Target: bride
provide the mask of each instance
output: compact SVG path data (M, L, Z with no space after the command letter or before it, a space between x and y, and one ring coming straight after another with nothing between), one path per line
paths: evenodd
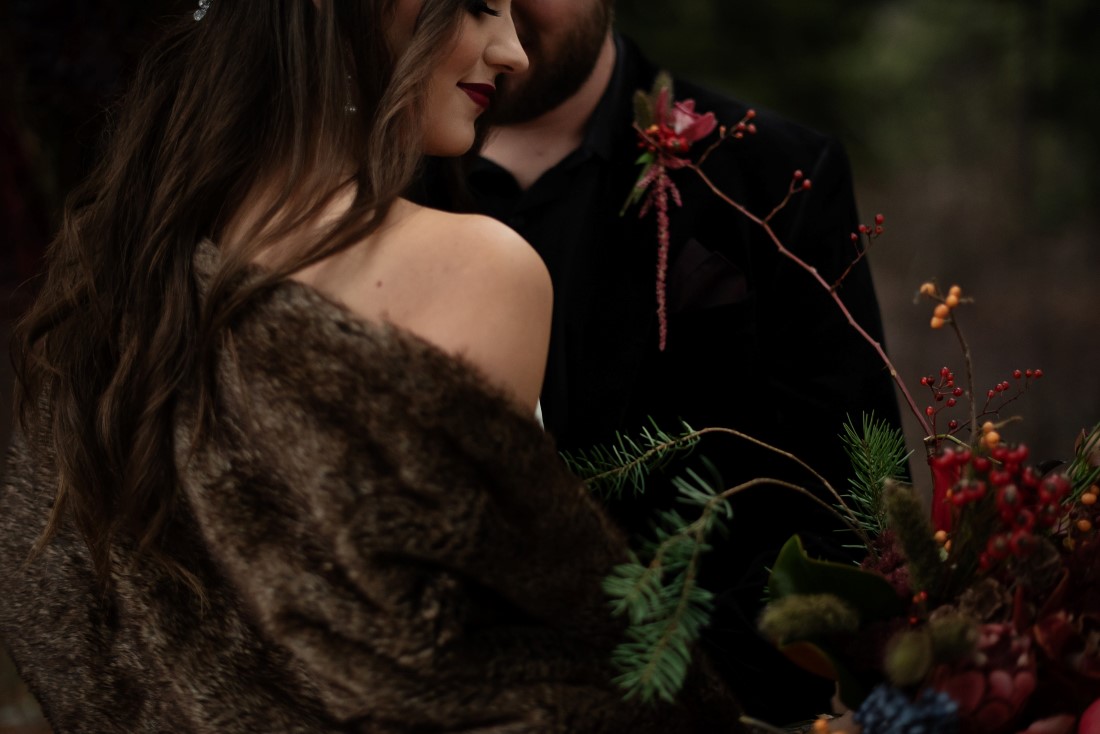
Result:
M552 294L543 263L517 234L490 219L425 210L404 198L424 155L457 156L474 144L479 114L494 101L494 79L528 64L512 22L510 0L205 0L144 58L99 166L70 199L38 300L17 330L17 428L0 491L0 632L55 732L594 732L737 731L737 709L701 661L679 703L648 707L622 701L609 660L624 624L610 615L600 582L628 554L624 540L559 461L553 445L533 420L546 356Z

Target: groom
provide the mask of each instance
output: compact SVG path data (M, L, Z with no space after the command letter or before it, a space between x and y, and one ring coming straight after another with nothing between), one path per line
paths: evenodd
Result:
M618 430L634 436L652 416L660 426L675 428L681 418L694 427L733 427L797 455L844 493L850 471L838 437L846 417L870 413L895 425L900 423L892 382L872 348L856 334L827 294L808 274L780 255L761 229L718 199L691 171L672 172L684 205L671 207L667 349L659 351L656 300L657 225L652 213L640 219L635 209L619 214L639 172L631 99L637 89L649 90L657 70L632 43L612 30L613 0L513 0L513 14L531 66L528 72L502 79L492 121L496 128L466 176L478 209L511 225L540 252L550 271L555 290L554 322L542 402L547 428L564 451L610 442ZM784 541L795 531L821 553L841 553L833 519L790 491L766 486L737 497L729 535L707 556L702 584L718 594L717 611L703 644L749 713L780 724L826 711L833 685L797 670L754 633L766 571ZM722 191L761 216L783 199L795 170L803 171L813 188L797 195L771 222L781 241L833 283L858 254L850 236L858 225L847 159L836 141L763 111L754 120L758 133L722 144L703 168ZM737 439L721 438L696 449L717 464L725 487L756 476L774 476L821 489L805 471ZM853 268L838 292L858 321L879 341L883 330L865 259ZM673 502L667 483L658 481L644 496L615 502L611 512L631 532L645 531L656 509ZM714 112L720 124L736 125L747 106L676 79L675 98L696 100L696 110Z

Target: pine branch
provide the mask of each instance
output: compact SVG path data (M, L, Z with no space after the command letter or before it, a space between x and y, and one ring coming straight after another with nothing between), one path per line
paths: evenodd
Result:
M638 495L644 492L646 478L663 468L677 455L689 453L696 445L702 433L694 430L685 422L681 422L679 434L674 435L661 430L651 418L652 429L643 428L639 439L618 433L611 446L595 446L590 449L561 453L569 469L586 481L590 491L605 498L618 498L628 486Z
M1100 422L1086 434L1082 429L1082 434L1076 449L1075 456L1067 471L1067 476L1071 483L1072 488L1067 497L1067 502L1077 502L1080 498L1092 485L1100 483L1100 466L1096 465L1097 455L1100 455Z
M841 437L855 474L850 480L850 492L844 496L853 514L867 533L871 535L880 535L887 527L886 511L881 497L886 480L902 481L910 453L906 450L903 432L884 421L876 422L873 415L864 414L862 421L862 431L858 432L849 418L844 427L844 432Z
M783 487L799 493L835 513L836 509L803 487L776 479L763 477L750 480L719 493L697 473L689 471L687 477L674 480L682 503L701 508L700 518L690 523L674 510L663 513L653 541L647 542L642 555L652 558L647 565L634 555L630 562L616 567L604 583L604 590L611 597L614 614L627 616L630 623L625 640L613 653L613 662L622 672L614 681L626 690L626 699L638 697L647 702L656 699L672 701L682 686L690 666L692 647L709 621L713 595L696 584L700 556L710 548L706 541L709 532L725 529L723 520L733 515L728 500L734 495L755 487L767 485ZM852 528L866 538L857 525Z
M709 549L704 537L720 522L718 515L729 516L728 504L697 473L689 472L691 481L680 479L677 483L681 502L703 508L699 520L689 523L675 510L662 513L655 540L646 544L646 555L652 555L652 560L644 567L635 555L628 564L619 565L605 582L604 589L613 599L614 614L627 614L630 623L625 640L613 652L613 663L621 672L614 682L626 690L626 699L637 697L648 703L656 698L672 702L682 686L692 661L692 648L710 618L714 595L696 584L700 556Z

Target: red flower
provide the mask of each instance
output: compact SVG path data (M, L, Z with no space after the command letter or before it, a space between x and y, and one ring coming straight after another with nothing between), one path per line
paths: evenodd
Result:
M666 87L659 90L654 107L654 123L646 132L653 152L657 153L661 164L672 169L685 167L686 163L682 158L694 143L710 135L717 126L717 120L714 114L710 112L703 114L696 113L694 100L671 102L671 90Z
M942 456L930 459L933 477L932 514L932 522L934 530L943 530L950 533L952 527L952 512L948 491L953 489L961 478L962 465L950 460L942 460Z

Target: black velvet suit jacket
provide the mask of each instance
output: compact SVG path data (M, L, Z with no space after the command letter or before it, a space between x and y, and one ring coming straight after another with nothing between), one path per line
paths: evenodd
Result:
M898 425L899 417L891 379L876 355L813 278L781 255L762 229L721 201L689 170L671 173L683 196L683 206L671 208L671 251L668 277L669 333L666 351L658 351L655 287L656 218L618 214L639 172L631 101L634 90L650 88L657 71L628 40L618 39L619 57L612 85L592 122L597 175L582 166L560 166L543 177L558 177L553 188L570 198L569 215L540 221L538 206L514 216L483 200L484 209L516 227L545 258L555 287L555 321L543 403L548 427L564 450L611 442L617 431L635 434L651 417L663 427L674 427L681 418L694 427L733 427L796 454L844 492L850 470L838 437L846 417L869 412ZM818 554L844 555L836 521L787 489L764 487L737 497L729 536L717 542L706 561L703 584L719 594L719 606L705 644L750 713L781 723L825 711L833 686L797 671L754 632L768 567L784 541L798 531ZM812 181L812 190L796 195L771 223L782 243L833 283L858 254L849 236L858 226L849 165L842 147L830 138L765 111L758 111L756 135L725 143L703 166L720 190L763 217L783 199L796 169ZM801 468L732 438L706 440L686 464L705 456L716 464L726 486L756 476L778 476L814 489L819 484ZM656 511L675 502L667 479L687 468L682 462L651 482L644 495L614 502L611 512L630 533L646 532ZM880 341L882 328L866 259L853 268L838 292L859 322ZM735 125L747 111L746 104L676 79L676 99L695 99L697 110L714 112L721 124ZM710 140L695 144L699 154Z

